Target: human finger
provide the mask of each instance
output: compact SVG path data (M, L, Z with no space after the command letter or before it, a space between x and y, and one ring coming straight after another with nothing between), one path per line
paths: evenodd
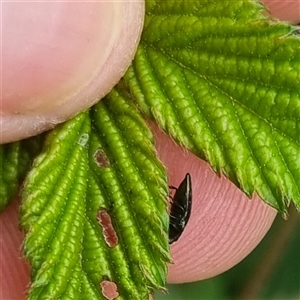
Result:
M97 1L87 2L81 1L21 2L9 1L2 4L2 70L1 74L2 80L0 126L0 143L5 143L35 135L52 127L56 124L62 122L95 103L111 90L123 75L133 58L139 39L142 28L144 16L144 1Z
M297 24L300 23L300 1L298 0L264 0L263 2L265 3L269 10L271 16L278 19L289 22L293 24Z
M158 154L167 169L170 185L177 187L188 172L192 176L192 209L190 219L179 240L171 245L171 255L173 263L169 265L168 283L178 283L202 280L222 273L235 265L250 253L262 239L269 229L276 215L277 211L266 204L256 195L251 200L224 176L218 177L208 164L191 153L176 144L155 125L151 123L151 127L154 133Z

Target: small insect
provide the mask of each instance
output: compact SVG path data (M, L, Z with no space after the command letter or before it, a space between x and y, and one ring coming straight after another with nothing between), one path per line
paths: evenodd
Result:
M179 239L184 229L188 222L191 213L192 199L192 188L191 177L189 173L187 173L184 179L180 184L178 188L170 186L171 189L177 189L172 200L172 204L170 212L169 229L169 244L171 244Z

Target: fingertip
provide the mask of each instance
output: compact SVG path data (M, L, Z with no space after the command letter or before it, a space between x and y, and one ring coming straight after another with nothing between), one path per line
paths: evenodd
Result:
M24 236L19 227L19 209L20 201L16 200L0 214L0 251L1 255L0 266L0 291L1 299L19 300L26 299L26 292L29 286L29 265L23 257L21 249L24 237Z
M255 196L251 200L231 182L223 176L218 177L208 164L191 153L177 145L152 122L151 127L154 133L158 154L167 169L170 185L178 186L187 173L191 173L192 187L192 209L189 221L178 241L170 246L173 263L169 265L168 275L167 279L169 283L178 283L189 282L206 279L217 275L231 268L249 254L258 244L268 231L275 218L277 211Z
M107 1L77 2L71 1L63 2L59 1L47 2L7 2L3 4L2 45L2 83L0 127L1 127L0 143L5 143L35 135L50 128L72 117L79 112L91 106L108 93L123 75L133 59L143 26L144 12L144 1L124 1Z
M276 18L280 20L289 22L293 24L298 24L300 21L300 1L296 0L292 1L288 0L280 0L282 1L274 0L264 0L264 2L268 8L270 13L271 17Z

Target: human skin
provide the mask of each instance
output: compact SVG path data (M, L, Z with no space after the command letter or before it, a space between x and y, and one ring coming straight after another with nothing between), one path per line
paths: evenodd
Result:
M175 145L172 141L162 134L155 126L151 125L155 135L159 156L167 167L170 184L177 186L184 177L186 172L191 172L193 183L193 208L191 218L181 238L171 246L171 254L175 264L170 266L168 278L169 282L184 282L194 280L198 280L212 276L227 269L235 264L250 252L261 239L271 225L276 214L275 210L264 204L257 196L250 201L232 184L222 177L220 178L213 173L208 165L191 154ZM18 226L18 212L19 202L17 199L0 217L0 299L25 299L25 292L29 283L29 271L28 264L21 259L22 255L20 250L23 239L23 235ZM290 20L296 23L300 21L300 1L286 1L284 7L281 1L268 1L273 9L280 6L279 16L283 19ZM110 89L121 75L124 68L114 61L111 75L107 76L105 81L106 91ZM101 30L109 30L113 36L114 29L119 32L119 28L109 27ZM114 55L114 59L118 60L118 55L124 57L128 56L122 52ZM18 90L19 82L15 81L15 89ZM49 103L45 103L45 112L49 107ZM5 109L5 103L2 103L2 109ZM62 91L57 90L58 95ZM55 32L58 36L60 31ZM72 77L71 73L66 75Z
M91 2L79 1L7 1L2 6L2 65L2 79L0 125L1 130L0 143L9 142L33 135L46 130L70 118L82 110L91 106L109 92L125 72L133 58L143 25L144 11L144 5L143 0L131 1L123 0L121 1L95 1Z

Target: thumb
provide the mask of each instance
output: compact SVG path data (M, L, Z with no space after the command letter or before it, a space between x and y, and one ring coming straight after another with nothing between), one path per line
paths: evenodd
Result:
M2 79L0 129L1 127L0 143L5 143L35 135L73 116L80 111L91 106L110 91L123 75L133 58L142 28L144 15L144 1L124 1L98 1L86 2L82 1L20 2L8 2L2 3L3 10L2 17L2 58L1 73Z

